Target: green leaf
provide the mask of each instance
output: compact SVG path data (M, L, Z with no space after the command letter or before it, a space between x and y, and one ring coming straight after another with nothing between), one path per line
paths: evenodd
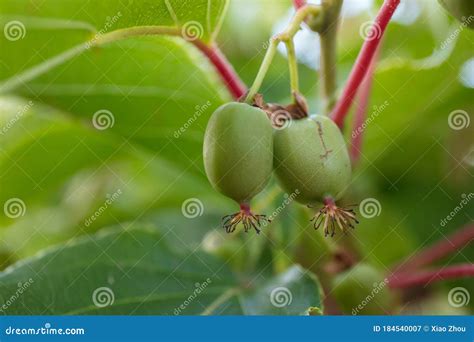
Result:
M117 153L116 149L117 141L110 136L98 134L97 130L78 123L65 116L60 112L31 101L27 101L13 97L0 97L0 125L1 129L0 142L0 169L2 173L0 180L0 202L3 203L11 198L19 198L24 201L28 199L49 193L46 189L50 190L75 173L79 169L100 164L107 160L111 161L132 153L124 149Z
M29 0L1 0L0 5L1 10L0 24L5 30L5 34L0 37L0 59L6 63L0 65L0 79L6 78L42 62L72 47L111 32L135 27L166 26L188 31L193 34L192 39L197 38L208 41L214 38L218 31L227 5L227 0L146 0L138 1L106 0L100 2L91 0L69 0L66 5L60 0L37 1L33 3Z
M145 215L147 209L161 205L180 205L187 198L199 196L204 201L211 187L207 184L189 174L186 170L180 169L159 156L149 154L126 143L115 135L108 132L95 129L91 123L81 122L59 111L34 101L29 101L11 96L0 96L0 198L1 207L10 199L15 198L22 200L26 209L23 217L10 218L2 212L0 222L16 223L23 219L28 228L19 231L29 231L33 228L51 226L50 218L54 216L53 212L40 218L32 214L36 203L41 200L44 207L58 190L80 171L87 170L91 172L75 186L66 190L64 197L68 203L78 193L82 192L95 178L106 177L111 186L106 190L112 193L120 188L123 193L113 206L120 206L130 219L136 216L137 211ZM84 199L77 203L77 208L71 208L75 214L69 216L71 223L80 218L77 214L88 207ZM106 223L115 222L120 213L109 210L100 218ZM97 203L91 210L95 211L106 199L106 194L95 193ZM65 212L66 208L61 208L60 212ZM13 230L20 230L17 225Z
M193 251L183 248L181 252L168 248L162 234L151 228L129 228L118 228L75 240L65 245L49 250L15 265L0 274L0 301L5 305L0 308L3 314L216 314L302 314L311 306L321 307L320 288L315 276L295 265L278 276L254 283L248 282L244 289L225 264L198 250Z

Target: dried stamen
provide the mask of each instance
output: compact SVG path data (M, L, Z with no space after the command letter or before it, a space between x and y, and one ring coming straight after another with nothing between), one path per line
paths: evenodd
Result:
M245 232L248 232L252 228L256 230L257 234L262 230L258 229L272 221L265 216L267 215L260 215L252 213L248 204L241 204L240 207L241 208L239 212L229 215L224 216L222 219L222 225L228 234L234 232L238 224L242 223Z
M329 236L334 237L335 233L337 226L342 232L346 233L349 228L353 229L355 228L355 224L359 223L357 219L354 210L349 208L338 208L332 199L326 199L325 204L316 214L310 221L314 221L313 226L316 230L317 229L322 226L323 227L325 236L331 235Z

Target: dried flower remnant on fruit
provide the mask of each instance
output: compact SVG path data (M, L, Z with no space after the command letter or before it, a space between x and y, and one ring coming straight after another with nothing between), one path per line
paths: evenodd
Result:
M264 225L272 221L264 215L253 214L248 204L241 204L240 206L241 210L236 213L224 216L222 220L222 224L227 233L231 233L234 232L238 224L241 222L244 228L244 232L248 232L252 228L259 234L261 230L259 229Z
M316 229L323 227L325 236L331 235L329 236L334 237L337 227L345 234L349 228L354 229L355 225L359 223L356 217L355 211L353 209L345 208L340 208L336 206L335 202L331 199L326 199L325 204L316 214L311 220L313 223L313 227Z
M357 222L354 210L347 208L340 208L335 203L343 194L349 186L351 177L351 167L348 150L341 132L332 120L325 116L319 115L314 115L310 117L292 121L284 130L276 130L274 137L274 158L275 170L278 180L285 191L290 193L299 188L300 194L296 200L302 204L311 205L318 203L324 203L323 207L318 211L312 220L316 229L322 226L326 235L334 236L337 229L347 232L348 228L353 228Z

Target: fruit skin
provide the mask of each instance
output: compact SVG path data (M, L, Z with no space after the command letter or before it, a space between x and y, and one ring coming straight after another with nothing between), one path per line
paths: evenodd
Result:
M311 204L322 201L327 195L335 200L340 198L350 182L351 176L351 166L348 151L343 137L339 129L333 121L326 116L314 115L309 118L291 121L287 127L280 130L276 130L274 134L274 162L276 175L281 185L286 192L293 193L297 190L301 193L294 199L300 203Z
M265 112L260 109L244 103L231 102L220 107L212 114L206 129L204 141L204 165L207 176L211 184L216 190L240 203L247 202L264 188L271 176L273 163L273 131L271 123Z
M474 29L474 21L472 17L474 14L474 1L470 0L438 0L441 4L449 13L460 21L460 22L465 24L468 28Z
M388 287L388 282L379 271L367 264L359 263L352 268L344 272L337 275L334 279L332 293L340 306L344 313L355 315L376 315L387 314L393 303L393 298Z

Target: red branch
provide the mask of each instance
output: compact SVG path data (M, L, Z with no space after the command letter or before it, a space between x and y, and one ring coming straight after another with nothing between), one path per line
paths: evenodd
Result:
M464 264L445 267L434 271L429 270L417 271L420 267L428 265L460 249L474 241L474 224L469 224L462 229L416 254L397 267L389 278L389 286L393 288L403 288L420 285L427 285L433 282L447 279L451 279L474 276L474 264Z
M371 29L369 36L365 41L354 65L341 96L335 106L331 115L332 118L340 128L341 127L348 112L359 87L362 82L387 26L392 16L400 2L400 0L386 0L380 10Z
M454 251L459 250L474 240L474 224L469 224L460 230L429 247L414 255L395 269L395 273L416 269L420 267L428 265L448 255Z
M401 273L392 275L389 279L388 283L391 288L404 288L421 285L426 286L434 282L450 279L457 279L465 277L474 277L474 264L458 264L460 265L449 266L433 271L421 271L417 273L413 272L409 273Z
M297 10L302 7L306 5L306 0L293 0L293 3L296 10Z
M244 95L247 91L247 88L234 69L227 59L216 45L208 45L198 39L192 42L209 60L213 65L220 76L222 80L232 95L234 99L238 99Z
M359 160L362 147L363 129L362 127L366 117L372 85L375 67L378 59L378 52L380 49L380 45L369 66L369 68L357 94L358 98L356 110L354 117L352 134L351 135L351 140L350 153L352 164L356 165Z

